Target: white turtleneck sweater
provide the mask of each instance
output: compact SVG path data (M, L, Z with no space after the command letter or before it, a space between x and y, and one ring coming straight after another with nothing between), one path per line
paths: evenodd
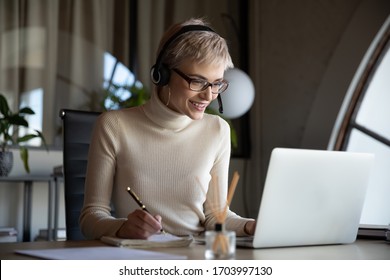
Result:
M196 235L207 229L212 229L216 221L215 212L218 207L222 208L226 203L228 184L228 172L230 157L230 130L228 124L220 117L207 114L200 120L193 120L185 115L179 114L167 108L159 99L156 93L152 98L143 106L102 113L96 122L90 146L86 179L84 205L80 218L80 226L85 237L89 239L97 239L105 235L114 236L126 219L127 215L139 207L127 192L127 187L131 187L153 215L158 214L162 216L162 225L165 231L177 235ZM242 218L229 210L225 224L227 229L235 230L238 235L244 235L244 225L249 219ZM110 216L111 204L115 208L115 217Z

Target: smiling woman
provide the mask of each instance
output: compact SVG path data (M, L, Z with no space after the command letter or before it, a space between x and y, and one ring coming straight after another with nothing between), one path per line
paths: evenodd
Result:
M192 19L171 26L162 38L156 62L151 71L152 79L155 85L150 101L141 106L102 113L96 122L90 145L85 186L84 206L80 218L80 226L86 238L98 239L106 235L134 239L145 239L159 232L163 227L166 232L176 235L198 235L208 229L213 229L218 221L216 213L221 211L220 207L227 198L227 187L231 152L229 124L217 115L205 114L205 110L212 100L216 99L226 88L223 76L226 69L233 66L225 39L210 29L202 19ZM228 209L224 221L226 230L233 230L239 235L249 235L254 233L254 220L241 217ZM129 201L126 192L125 186L130 186L143 200L148 206L148 212L140 210L138 205ZM116 214L114 218L109 211L111 198Z

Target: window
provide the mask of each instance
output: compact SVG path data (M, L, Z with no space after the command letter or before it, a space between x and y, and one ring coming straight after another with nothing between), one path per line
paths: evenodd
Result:
M103 87L106 93L104 97L103 106L106 110L116 110L122 108L140 105L145 102L150 96L146 94L146 90L141 82L137 80L135 76L129 69L110 54L106 52L104 55L104 76Z
M26 115L25 117L29 124L29 128L21 127L20 126L19 131L20 135L24 135L28 133L34 133L34 130L42 131L43 117L43 88L38 88L21 94L20 108L27 107L34 108L34 115ZM39 138L35 138L29 141L28 140L28 145L35 146L41 146L43 141Z
M331 141L328 149L343 150L357 152L369 152L375 154L375 163L374 168L368 189L361 219L361 224L376 225L386 225L390 223L390 107L390 16L373 42L356 74L339 115Z

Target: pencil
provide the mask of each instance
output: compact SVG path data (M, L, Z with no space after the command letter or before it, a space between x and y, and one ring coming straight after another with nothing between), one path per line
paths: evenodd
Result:
M127 191L135 201L140 207L143 210L149 213L150 214L151 214L141 200L134 192L130 187L127 187ZM165 232L162 228L160 231L161 233L165 233Z
M135 201L141 208L143 210L149 213L150 213L146 207L140 199L134 192L130 187L127 187L127 191Z

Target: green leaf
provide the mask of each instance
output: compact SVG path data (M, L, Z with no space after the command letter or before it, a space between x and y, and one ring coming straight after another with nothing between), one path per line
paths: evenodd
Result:
M28 141L34 138L39 137L38 135L32 134L27 134L21 137L17 138L17 143L20 143Z
M7 142L11 142L13 144L15 142L11 135L7 133L3 135L4 137L4 141Z
M238 146L238 139L236 131L231 123L228 124L231 126L231 142L233 149L236 149Z
M34 131L37 133L37 137L41 138L42 142L45 147L46 150L49 151L46 141L43 134L39 131L37 130Z
M29 124L28 123L24 117L17 114L14 114L8 117L9 124L14 125L28 127Z
M24 165L24 167L27 173L31 173L30 172L28 161L28 152L27 148L23 147L20 147L20 156Z
M7 100L6 99L1 93L0 95L0 113L4 115L6 118L9 114L9 110L10 111Z
M20 108L19 113L24 114L28 114L32 115L36 113L32 110L32 109L28 107L25 107L21 109Z

